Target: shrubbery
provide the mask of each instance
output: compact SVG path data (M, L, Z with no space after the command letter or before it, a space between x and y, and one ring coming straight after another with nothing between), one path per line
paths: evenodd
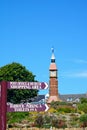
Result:
M85 114L80 117L81 127L87 127L87 114Z
M79 110L85 112L83 113L87 113L87 103L81 103L83 104L79 104L78 107Z
M60 114L61 112L68 113L74 113L75 112L75 108L74 108L70 106L59 106L57 109L57 110Z
M37 127L41 127L50 128L51 126L54 127L59 128L63 128L67 127L67 126L64 120L63 119L59 119L57 116L53 115L44 115L38 114L36 118L34 123Z

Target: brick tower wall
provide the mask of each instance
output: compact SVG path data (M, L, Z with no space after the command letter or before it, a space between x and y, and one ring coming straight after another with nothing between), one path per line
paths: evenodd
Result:
M58 82L57 78L53 77L51 78L50 79L49 84L50 86L49 91L49 95L52 96L58 96Z

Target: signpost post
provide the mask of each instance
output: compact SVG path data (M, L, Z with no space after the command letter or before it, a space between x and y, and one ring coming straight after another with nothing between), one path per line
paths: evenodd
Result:
M1 128L1 123L2 125L1 121L2 123L1 118L1 82L0 85L0 130Z
M0 83L0 130L6 130L6 112L21 112L36 111L47 111L48 109L48 108L47 104L37 104L27 103L17 104L7 103L7 89L46 89L48 88L48 84L45 82L9 82L3 81L1 82Z
M6 130L6 117L7 107L6 102L7 104L7 82L3 81L0 83L0 130Z

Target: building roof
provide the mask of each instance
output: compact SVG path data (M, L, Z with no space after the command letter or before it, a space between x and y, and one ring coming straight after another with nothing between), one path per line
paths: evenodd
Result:
M39 95L37 96L36 96L32 102L39 102L44 99L45 99L45 95Z
M68 102L72 101L71 102L77 101L81 98L87 98L87 94L68 94L64 95L59 95L60 99L64 101L70 101Z
M59 97L62 101L67 102L79 102L80 98L87 98L87 94L69 94L63 95L59 94ZM38 95L37 98L36 96L32 102L39 102L43 100L44 99L45 101L46 97L45 95Z

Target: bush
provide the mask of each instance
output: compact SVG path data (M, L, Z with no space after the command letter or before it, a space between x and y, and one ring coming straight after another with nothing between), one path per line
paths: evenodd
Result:
M39 116L38 114L35 120L35 125L38 127L43 127L44 122L43 115L39 114Z
M52 126L58 128L66 128L68 126L64 123L66 122L62 120L59 120L56 118L52 120Z
M85 114L80 117L81 127L87 127L87 114Z
M80 99L81 105L83 103L87 103L87 98L82 98Z
M70 113L74 113L75 112L75 108L74 108L70 106L61 106L58 108L57 109L58 112Z
M27 117L29 116L29 113L27 112L15 112L17 113L14 112L12 113L7 113L7 120L9 125L15 123L19 123Z
M84 104L79 104L78 107L79 110L85 112L83 113L87 113L87 103L82 103Z
M68 103L64 102L54 101L56 102L52 101L50 105L51 108L56 108L61 105L68 105L66 104Z

